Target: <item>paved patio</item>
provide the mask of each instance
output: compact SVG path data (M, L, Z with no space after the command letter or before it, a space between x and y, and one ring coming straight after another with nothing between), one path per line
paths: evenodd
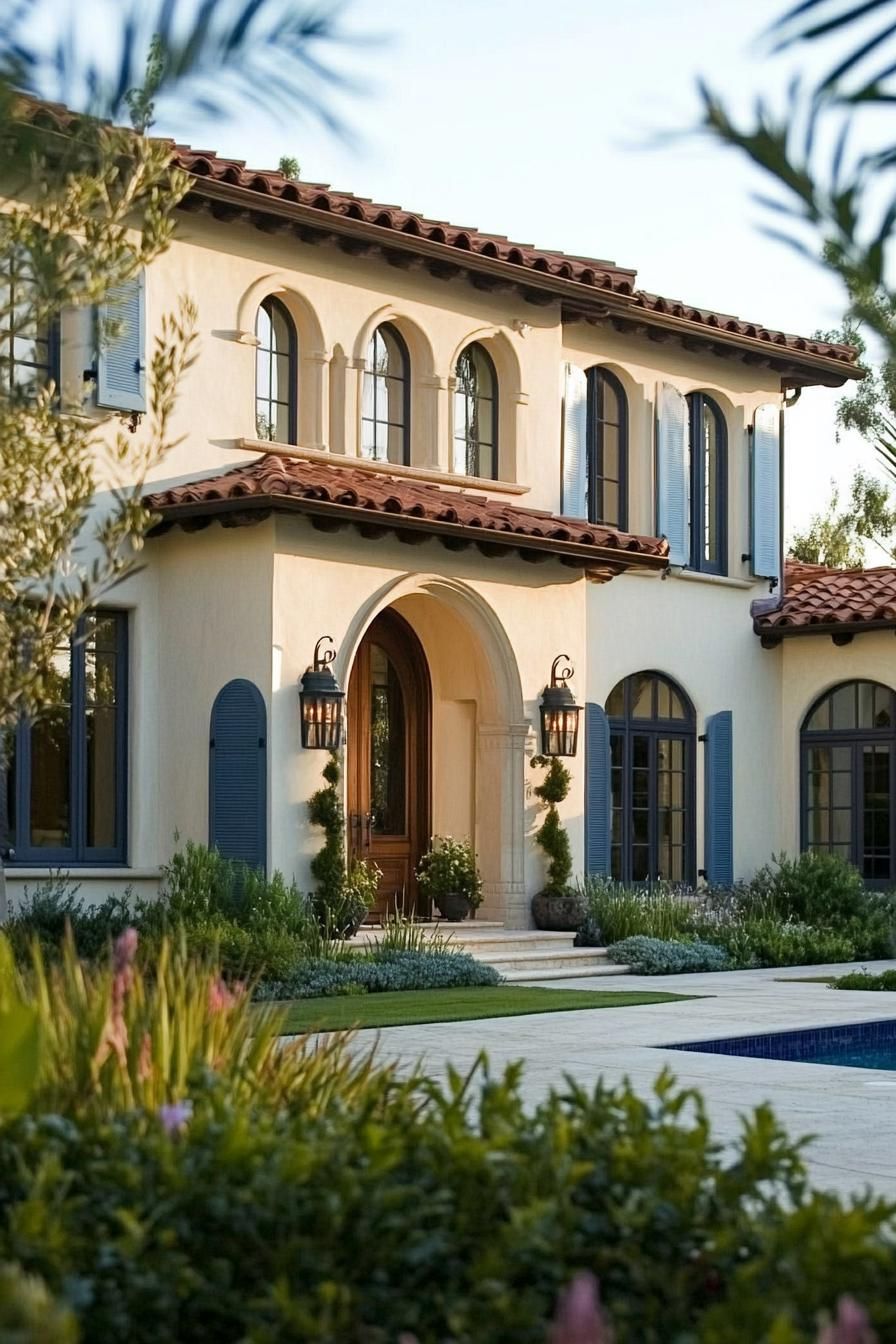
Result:
M649 989L714 996L680 1003L384 1029L380 1033L380 1054L409 1063L421 1058L429 1074L439 1075L448 1061L461 1069L471 1066L479 1050L485 1049L495 1067L522 1057L526 1062L524 1093L533 1102L567 1073L586 1083L602 1074L612 1081L628 1076L639 1092L647 1093L661 1067L668 1063L681 1083L698 1087L706 1099L716 1135L724 1141L737 1135L740 1114L767 1100L793 1136L816 1134L807 1157L815 1185L848 1194L869 1185L878 1193L896 1198L896 1073L656 1049L666 1044L761 1032L896 1017L896 995L867 992L836 992L819 983L781 983L781 977L810 978L860 968L856 965L656 977L629 976L610 982L595 978L563 981L563 987L602 990ZM896 961L868 963L868 969L896 968Z

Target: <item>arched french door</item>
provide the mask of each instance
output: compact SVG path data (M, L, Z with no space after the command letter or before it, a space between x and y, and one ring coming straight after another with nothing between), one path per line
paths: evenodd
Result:
M370 916L376 918L397 910L409 915L419 913L415 870L428 842L430 827L430 745L431 695L428 668L422 646L408 622L391 609L374 619L359 647L350 678L347 709L348 731L347 745L348 835L350 857L374 861L381 871L378 900Z

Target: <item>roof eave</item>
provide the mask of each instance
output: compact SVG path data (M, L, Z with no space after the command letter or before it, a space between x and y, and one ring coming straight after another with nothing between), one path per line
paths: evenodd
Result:
M754 633L762 639L764 647L773 647L785 639L815 635L834 637L840 635L853 637L863 633L884 630L896 630L896 618L884 618L875 620L821 622L793 625L762 625L760 618L753 621Z
M414 517L405 514L363 510L355 506L335 504L324 500L269 494L255 494L234 498L193 501L163 506L154 510L158 520L150 530L149 536L158 536L170 528L194 522L202 525L218 517L234 519L241 514L245 524L261 521L272 512L302 514L334 527L348 525L369 529L372 535L386 531L416 535L415 540L423 541L432 536L461 548L471 545L503 551L518 551L538 560L554 557L571 567L608 572L607 577L635 568L660 571L668 567L667 555L606 546L592 545Z
M251 189L194 174L188 196L238 207L249 212L263 213L301 227L365 241L388 252L422 258L490 278L497 284L520 286L534 302L568 301L572 309L581 309L581 317L615 317L715 347L756 356L758 362L767 360L782 367L782 383L791 386L815 384L836 387L865 376L859 367L831 357L802 352L761 339L706 326L671 314L656 313L637 305L631 293L621 293L610 287L589 287L578 282L411 234L255 191Z

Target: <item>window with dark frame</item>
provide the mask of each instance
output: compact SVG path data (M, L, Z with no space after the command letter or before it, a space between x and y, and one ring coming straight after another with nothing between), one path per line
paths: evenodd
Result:
M894 773L896 758L896 691L871 681L852 681L834 687L816 702L805 718L801 732L801 849L836 854L856 866L868 885L889 886L896 877L896 837L894 833Z
M269 296L261 302L256 319L256 336L259 342L256 351L256 436L267 441L291 444L297 444L297 339L295 325L284 304L274 296Z
M589 521L623 529L627 528L628 423L627 400L621 383L609 370L595 365L587 371L588 396L587 407L587 496Z
M704 393L692 393L687 398L689 413L689 461L691 544L690 567L701 572L727 574L727 441L724 417L715 401Z
M47 705L36 719L21 722L8 736L5 748L5 816L0 818L0 832L14 852L14 862L41 865L123 863L126 859L127 680L127 614L98 610L80 620L73 641L58 649L51 672Z
M391 324L385 323L377 328L369 343L363 379L361 434L361 455L368 459L406 465L410 464L410 393L409 358L406 345L398 330Z
M7 396L33 397L39 389L59 379L59 342L58 323L50 319L38 321L35 311L34 283L27 256L12 249L6 252L5 264L0 275L0 375Z
M453 471L458 474L491 479L498 479L498 383L493 362L484 347L477 342L465 347L458 360L455 370Z
M670 680L652 671L630 675L616 685L605 703L610 729L611 761L611 877L625 883L649 883L660 879L686 883L695 882L695 714L686 694Z

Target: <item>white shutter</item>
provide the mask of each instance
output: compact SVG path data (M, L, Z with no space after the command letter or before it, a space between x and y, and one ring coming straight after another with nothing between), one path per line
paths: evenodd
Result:
M764 404L755 411L751 459L751 569L754 576L771 579L780 579L780 408L774 404Z
M664 382L657 387L657 431L656 454L657 480L657 531L668 539L670 564L687 565L690 559L689 478L690 453L688 405L679 389Z
M101 407L134 412L146 411L145 366L145 279L142 270L138 275L111 290L108 299L98 306L97 403ZM106 328L114 324L115 337L109 338Z
M587 484L587 377L583 370L572 364L566 364L565 370L563 412L562 473L562 513L566 516L585 519L588 515Z

